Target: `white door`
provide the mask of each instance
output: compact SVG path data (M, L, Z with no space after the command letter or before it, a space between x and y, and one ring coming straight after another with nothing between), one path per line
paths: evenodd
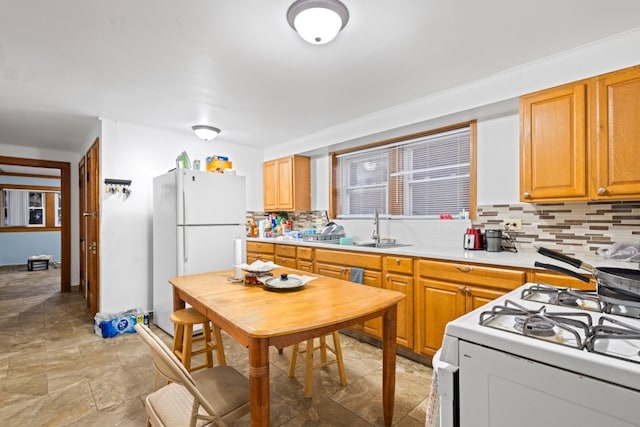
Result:
M245 177L227 174L214 173L186 170L180 170L178 180L178 224L187 225L243 224L245 223L246 208L245 185Z
M179 270L177 275L185 275L202 273L206 272L233 269L234 261L234 239L240 237L243 241L242 260L245 260L245 225L229 225L225 226L178 226L178 255L180 260L178 264Z

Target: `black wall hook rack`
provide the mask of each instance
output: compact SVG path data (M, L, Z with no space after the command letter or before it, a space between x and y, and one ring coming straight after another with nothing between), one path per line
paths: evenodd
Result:
M105 179L104 182L107 185L117 185L130 186L132 182L132 180L112 179Z

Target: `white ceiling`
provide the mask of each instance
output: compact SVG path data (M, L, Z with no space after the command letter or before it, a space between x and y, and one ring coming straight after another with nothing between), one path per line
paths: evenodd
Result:
M350 12L350 22L332 43L320 46L309 45L297 36L287 23L286 12L293 0L108 0L0 0L0 144L22 145L80 152L97 116L189 133L192 124L209 124L222 128L220 138L228 142L256 146L270 146L289 142L320 130L532 61L639 27L640 0L542 0L532 1L496 0L343 0Z

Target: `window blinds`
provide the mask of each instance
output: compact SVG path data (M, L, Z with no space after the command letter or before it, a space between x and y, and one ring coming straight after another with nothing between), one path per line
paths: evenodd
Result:
M384 146L347 153L337 156L338 194L338 216L345 218L349 217L370 216L376 208L382 214L390 216L415 217L437 217L441 214L458 214L462 209L469 210L470 190L470 127L463 128L404 141Z

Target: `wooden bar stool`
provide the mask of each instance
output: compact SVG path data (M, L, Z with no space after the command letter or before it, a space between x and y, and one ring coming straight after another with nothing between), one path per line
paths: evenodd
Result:
M215 340L212 342L211 325L208 319L194 308L190 307L173 312L170 317L175 326L174 330L173 351L185 367L190 372L200 369L213 367L213 359L212 350L216 350L218 365L226 365L226 362L220 329L217 325L213 324L213 335ZM205 353L206 362L201 365L191 367L192 356ZM202 324L203 336L193 339L193 331L194 325ZM202 348L194 350L192 345L201 341L203 344Z
M339 333L336 331L331 334L333 338L333 347L327 344L326 336L319 337L319 346L314 346L314 339L307 340L305 349L300 350L299 344L295 344L292 349L292 353L288 376L293 378L294 376L298 353L306 353L305 362L305 378L304 395L307 399L312 397L313 369L327 366L333 364L337 364L340 378L340 382L343 386L347 384L346 376L340 343ZM320 363L314 366L313 355L315 350L320 350ZM331 360L327 360L327 349L334 354L335 358Z

